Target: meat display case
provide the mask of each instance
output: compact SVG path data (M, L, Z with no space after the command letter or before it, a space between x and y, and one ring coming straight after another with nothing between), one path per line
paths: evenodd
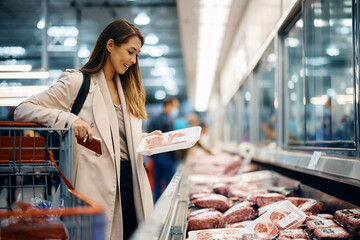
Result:
M299 167L301 165L308 166L311 157L304 155L288 154L290 155L277 155L266 150L266 152L258 151L256 155L253 159L253 164L260 170L269 170L272 174L275 181L275 186L280 186L293 189L297 192L300 197L311 198L315 199L324 203L328 213L334 213L337 209L355 208L359 208L360 185L358 180L350 174L348 177L331 174L321 171L307 169ZM185 164L181 164L178 168L172 180L161 197L155 205L154 210L148 222L139 226L132 239L148 239L175 240L186 239L186 222L191 184L188 177L191 173L190 167ZM322 159L317 166L321 166L326 170L326 160ZM307 163L299 161L299 158L308 159ZM327 162L328 165L337 160L332 159ZM262 159L265 153L267 157ZM349 164L345 160L344 165ZM359 164L356 160L353 164ZM358 172L353 174L359 174L359 170Z

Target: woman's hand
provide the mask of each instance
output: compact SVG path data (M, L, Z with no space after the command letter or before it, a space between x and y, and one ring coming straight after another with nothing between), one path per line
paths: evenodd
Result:
M85 142L87 138L88 138L91 143L93 136L92 130L89 124L81 119L82 118L77 118L79 119L75 120L71 126L72 126L75 136L78 139L84 139L84 143Z
M158 130L156 130L150 133L142 133L142 138L144 138L148 136L155 135L163 135L162 131Z

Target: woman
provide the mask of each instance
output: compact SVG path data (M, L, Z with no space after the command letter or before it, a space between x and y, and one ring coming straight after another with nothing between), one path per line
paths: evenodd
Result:
M128 21L121 19L110 23L102 32L98 38L89 60L80 70L91 76L91 83L88 95L78 116L70 113L73 104L83 80L83 76L80 71L68 70L61 75L58 82L45 91L22 102L15 111L15 120L20 121L34 121L53 128L63 128L72 125L75 137L82 140L87 136L91 142L93 136L101 137L104 144L104 153L100 156L80 145L74 143L73 182L76 190L103 205L107 216L107 239L127 239L135 229L139 222L147 218L152 210L153 202L150 186L141 156L136 154L136 150L143 135L141 131L142 120L146 119L145 100L145 92L142 84L138 61L138 55L144 42L144 37L136 27ZM150 134L162 134L158 130Z

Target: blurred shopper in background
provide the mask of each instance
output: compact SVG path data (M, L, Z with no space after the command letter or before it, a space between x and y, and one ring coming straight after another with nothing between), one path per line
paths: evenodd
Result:
M101 138L103 143L103 155L97 155L90 150L78 144L74 144L73 181L76 190L102 205L105 209L107 220L107 239L128 239L137 227L138 223L149 216L153 208L153 201L150 186L141 155L135 153L141 138L150 134L142 134L141 129L142 121L148 117L145 108L145 92L142 84L141 75L138 63L138 55L145 39L136 26L121 18L111 23L102 31L95 44L94 49L87 63L81 68L82 72L91 76L90 89L80 112L76 115L70 112L83 81L83 74L77 70L69 70L61 75L58 82L45 91L29 98L20 104L15 112L15 120L20 121L33 121L54 128L64 128L72 125L75 137L81 141L88 138L90 142L94 136Z
M152 155L152 158L154 162L154 176L155 180L154 185L154 201L157 201L164 189L170 182L175 172L176 168L176 163L177 159L175 150L170 152L168 152ZM173 97L169 97L164 100L163 105L163 112L151 120L148 126L148 133L156 130L161 130L163 133L174 130L174 122L177 117L179 113L179 103L178 99Z

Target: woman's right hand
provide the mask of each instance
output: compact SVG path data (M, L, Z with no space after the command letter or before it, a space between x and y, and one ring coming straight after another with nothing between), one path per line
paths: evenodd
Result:
M91 143L93 136L92 130L89 124L81 119L82 118L77 118L79 119L75 120L71 126L72 126L75 136L78 139L82 139L86 138L86 135L88 135L87 137Z

